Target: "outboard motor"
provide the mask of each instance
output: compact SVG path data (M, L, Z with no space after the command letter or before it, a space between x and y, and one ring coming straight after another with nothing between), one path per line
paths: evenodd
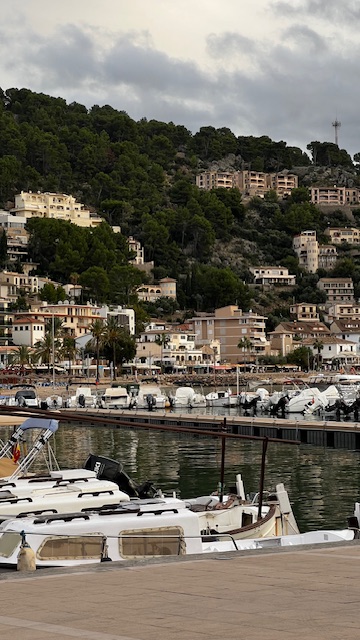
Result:
M152 394L148 394L146 397L146 401L148 408L149 411L152 411L154 408L156 404L156 400L154 396Z
M82 394L80 394L78 398L78 403L80 407L84 408L85 406L85 396Z
M84 465L84 469L95 471L98 478L108 480L116 483L123 492L127 493L130 497L147 498L151 498L157 496L157 491L150 480L140 485L131 479L129 475L125 472L122 464L109 458L92 454L90 454L87 459Z

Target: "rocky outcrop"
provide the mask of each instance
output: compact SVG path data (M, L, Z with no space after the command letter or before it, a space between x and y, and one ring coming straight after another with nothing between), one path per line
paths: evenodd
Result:
M326 167L309 166L305 167L294 167L291 172L299 176L299 185L308 187L313 186L337 186L350 188L360 186L360 177L357 173L356 169L345 169L341 167Z

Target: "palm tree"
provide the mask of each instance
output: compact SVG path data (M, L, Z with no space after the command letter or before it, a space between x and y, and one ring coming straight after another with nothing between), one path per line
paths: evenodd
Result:
M12 365L19 365L22 371L26 365L32 368L34 363L37 360L33 351L30 347L25 345L19 346L17 351L12 353L9 358L9 363Z
M78 348L77 350L75 339L69 336L64 336L62 343L61 350L61 354L64 359L69 361L69 366L71 369L71 362L75 359Z
M105 329L103 320L99 319L95 319L89 327L92 335L92 339L88 343L90 347L96 347L96 381L99 382L99 362L100 346L104 341L105 333Z
M46 320L45 329L45 333L54 334L54 339L57 338L61 338L64 334L64 320L61 318L55 316L51 316L53 317Z
M170 338L169 334L163 333L158 335L155 339L155 343L158 344L161 348L161 354L160 358L161 366L161 373L163 373L163 353L164 347L166 347L170 340Z
M245 354L252 346L252 342L248 337L244 336L239 342L237 346L238 348L243 350L243 361L245 365Z
M321 351L323 350L324 346L323 342L317 338L314 342L313 344L313 348L317 350L317 369L321 368L320 367Z
M37 359L41 361L41 363L48 365L48 371L50 371L50 364L52 361L53 351L54 349L54 354L59 347L59 343L54 341L51 333L46 332L43 339L35 343L35 355Z
M121 338L123 332L123 328L118 322L118 318L115 316L109 316L105 324L104 328L104 332L103 343L108 346L112 348L113 358L113 380L116 380L116 348L117 344Z

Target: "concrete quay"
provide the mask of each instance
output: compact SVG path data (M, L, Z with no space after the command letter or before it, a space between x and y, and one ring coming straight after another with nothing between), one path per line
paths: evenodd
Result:
M2 637L14 640L66 640L73 638L92 640L303 640L352 640L358 636L360 624L360 542L306 547L291 549L208 555L144 563L107 563L68 570L60 569L43 570L30 574L11 572L0 574L1 610L0 617Z

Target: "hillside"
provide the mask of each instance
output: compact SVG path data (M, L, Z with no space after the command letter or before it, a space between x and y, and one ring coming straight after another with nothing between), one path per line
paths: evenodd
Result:
M98 213L111 225L120 225L123 236L116 238L109 227L95 231L69 229L69 222L44 227L44 220L29 224L31 258L39 263L38 272L64 282L74 273L82 277L94 294L110 301L128 302L140 276L128 264L125 236L132 235L143 243L146 259L155 261L155 278L170 276L177 279L179 308L183 310L207 310L237 301L243 307L275 312L279 306L285 311L292 298L301 300L307 287L312 289L300 272L292 248L292 236L305 228L317 229L320 239L328 224L348 224L349 220L343 212L332 212L326 215L308 202L307 190L300 187L285 202L279 202L272 191L264 200L255 197L244 204L237 190L217 189L207 193L195 187L195 174L209 167L249 168L270 172L288 170L298 174L302 187L313 183L359 185L358 171L347 152L330 143L311 142L308 146L309 155L283 141L276 142L267 137L236 136L227 128L203 127L194 135L183 126L143 119L136 123L125 113L108 106L87 108L82 105L21 89L0 90L0 206L10 207L15 194L23 190L70 193ZM250 287L249 266L261 263L285 265L298 275L300 284L294 291L266 294ZM343 260L339 267L352 271L357 285L360 279L356 256L351 256L346 267Z

